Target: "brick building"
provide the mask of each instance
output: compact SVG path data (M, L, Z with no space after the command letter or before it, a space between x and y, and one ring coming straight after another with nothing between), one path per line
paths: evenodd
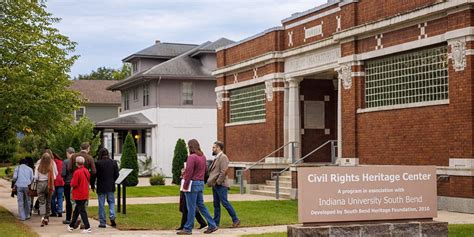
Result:
M226 150L232 162L233 171L231 176L235 177L236 170L248 168L257 161L279 148L284 147L244 173L244 180L252 189L270 179L271 172L281 170L291 163L290 157L300 159L324 143L322 148L305 159L303 165L317 165L334 162L330 141L337 140L337 158L359 158L360 164L407 165L438 165L438 197L440 208L474 213L473 81L474 29L474 0L331 0L325 4L282 20L281 25L217 50L217 69L213 73L217 78L218 138L226 143ZM297 189L295 169L291 169L293 177L289 179L288 194L294 197ZM287 142L296 142L296 149L291 149Z

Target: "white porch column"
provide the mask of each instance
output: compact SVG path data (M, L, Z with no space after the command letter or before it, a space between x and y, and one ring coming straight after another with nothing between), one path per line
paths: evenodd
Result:
M337 82L338 87L338 91L337 114L337 158L342 157L342 111L342 80L338 79L338 84Z
M147 157L152 156L152 144L151 133L151 129L147 128L149 129L146 129L145 142L145 152Z
M284 133L284 144L286 144L289 142L288 131L288 105L289 93L289 89L288 82L285 82L284 93L284 127L283 125ZM287 145L284 149L284 157L288 159L290 158L290 147L288 146Z
M300 110L300 94L299 85L302 79L300 78L290 78L286 80L289 84L288 93L288 142L297 142L295 150L294 158L295 160L301 158L301 133ZM290 158L291 156L291 150L290 152Z

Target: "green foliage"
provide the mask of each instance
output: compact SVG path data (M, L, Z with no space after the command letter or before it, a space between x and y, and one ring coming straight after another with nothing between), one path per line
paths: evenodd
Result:
M137 153L135 143L131 134L129 133L128 133L124 142L120 165L120 168L124 168L133 169L132 173L127 177L126 182L126 186L136 186L138 183L138 164Z
M124 79L129 76L130 76L131 72L131 68L129 63L124 63L120 69L116 69L104 67L100 67L95 70L94 70L89 74L80 75L74 78L76 80L120 80Z
M184 163L187 159L188 153L185 141L182 139L178 139L178 140L175 146L173 160L172 166L172 170L173 178L172 183L176 184L180 184L181 169L184 167Z
M11 178L13 175L13 171L11 167L7 167L4 172L5 172L5 177Z
M0 162L4 162L11 161L17 148L18 141L17 140L16 135L12 130L8 130L1 136L0 137Z
M52 151L60 156L64 159L66 158L65 152L68 147L73 147L76 151L80 151L80 144L83 142L88 142L91 146L90 150L90 154L95 158L97 152L100 145L100 132L94 134L94 124L88 117L83 117L79 122L75 123L70 123L62 126L60 131L50 135L48 139L49 146Z
M162 174L157 174L155 175L154 175L149 179L150 185L154 186L157 185L165 185L165 176Z
M67 37L61 34L53 25L58 23L60 19L45 11L46 7L43 1L17 0L15 1L3 1L0 7L4 15L0 22L0 104L2 108L0 112L0 134L4 134L10 131L16 132L21 131L31 132L42 137L56 130L62 124L69 123L73 112L83 101L78 97L79 93L67 88L70 84L68 73L71 67L78 56L72 55L76 45Z

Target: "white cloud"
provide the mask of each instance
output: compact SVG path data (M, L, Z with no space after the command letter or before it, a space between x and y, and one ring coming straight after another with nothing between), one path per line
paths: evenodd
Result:
M310 1L306 0L287 1L283 0L245 0L241 1L201 0L98 0L49 0L47 3L49 11L63 19L57 26L63 34L67 35L74 41L78 42L77 54L81 54L81 59L77 61L72 70L72 75L87 73L100 66L110 66L117 67L121 64L120 60L130 54L151 45L157 39L166 42L201 43L208 40L214 40L221 37L226 37L237 41L250 36L271 27L281 25L281 20L296 12L304 11L327 2L323 0Z

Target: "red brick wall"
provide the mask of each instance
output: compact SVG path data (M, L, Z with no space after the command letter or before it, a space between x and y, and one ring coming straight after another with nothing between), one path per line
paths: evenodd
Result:
M456 176L450 176L448 181L442 181L438 182L438 195L441 196L457 197L466 198L474 198L474 177Z
M379 20L391 17L420 8L434 4L439 0L375 0L361 0L357 3L356 20L357 25L360 25Z
M257 67L257 76L260 77L273 73L284 72L284 63L282 62L273 62L275 63L270 63L263 66ZM254 75L254 73L253 69L251 69L238 73L238 82L240 82L253 79ZM234 74L230 74L225 76L225 84L227 85L234 84Z

